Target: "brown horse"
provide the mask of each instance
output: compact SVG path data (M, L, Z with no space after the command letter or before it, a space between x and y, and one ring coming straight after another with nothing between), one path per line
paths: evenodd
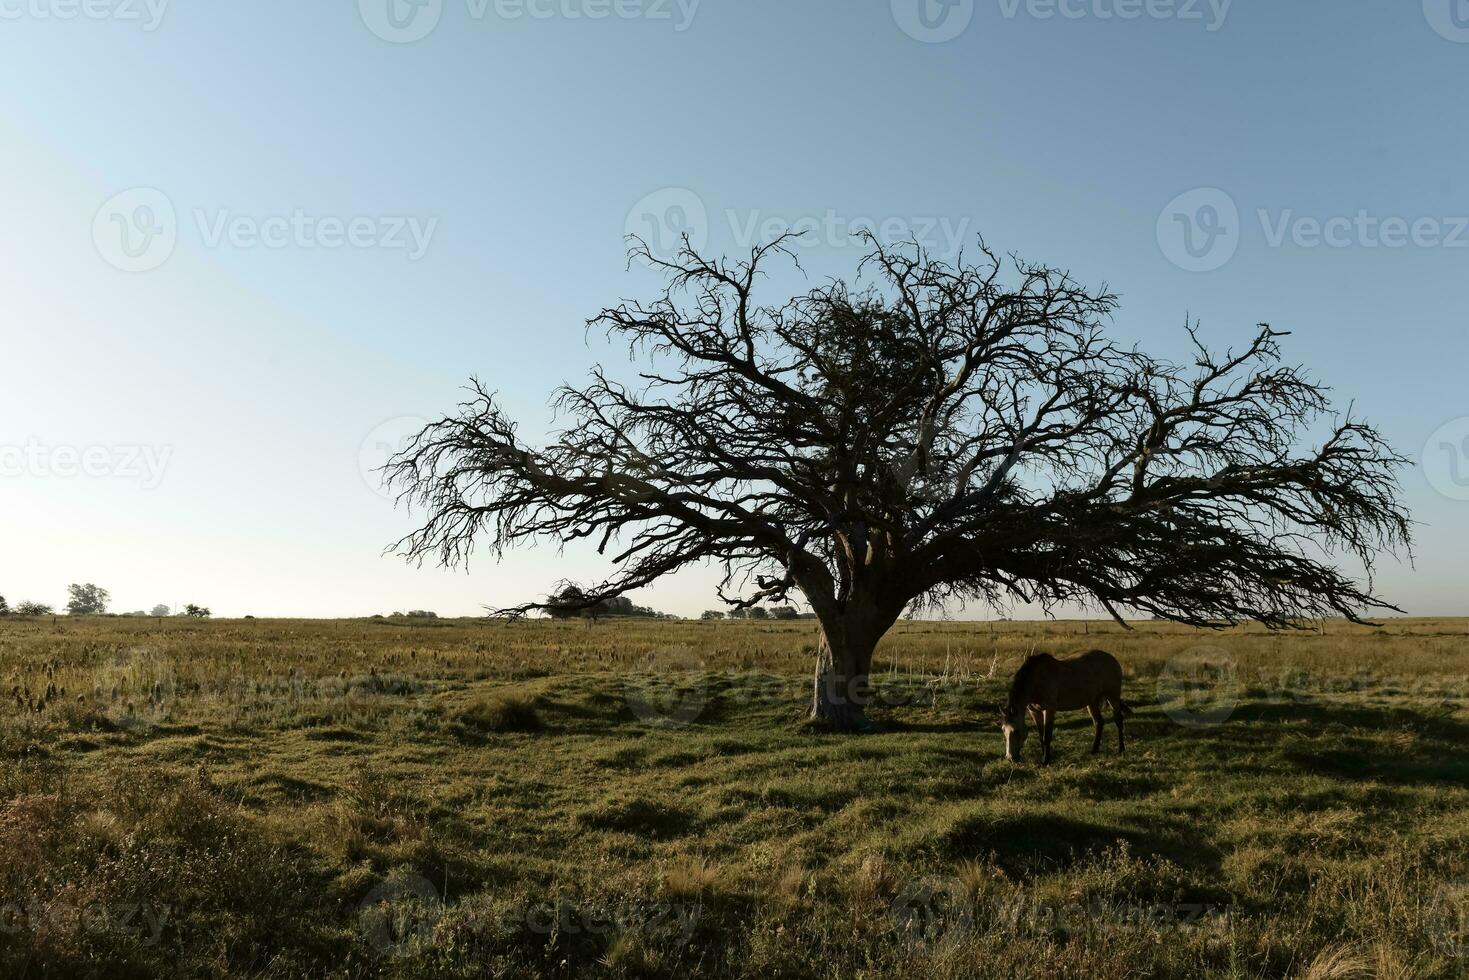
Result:
M1104 731L1102 708L1104 701L1111 704L1118 731L1120 755L1124 750L1123 719L1133 712L1121 697L1122 669L1115 657L1103 650L1092 650L1072 658L1062 660L1043 653L1029 656L1016 673L999 723L1004 734L1006 757L1017 763L1027 734L1026 717L1027 711L1041 735L1043 764L1050 764L1056 712L1087 708L1095 725L1092 753L1099 751Z

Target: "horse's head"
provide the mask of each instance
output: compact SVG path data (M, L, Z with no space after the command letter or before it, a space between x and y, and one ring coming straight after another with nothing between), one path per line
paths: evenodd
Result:
M1021 752L1028 733L1026 722L1026 711L1024 706L1008 706L999 713L999 724L1004 738L1005 754L1011 762L1020 762Z

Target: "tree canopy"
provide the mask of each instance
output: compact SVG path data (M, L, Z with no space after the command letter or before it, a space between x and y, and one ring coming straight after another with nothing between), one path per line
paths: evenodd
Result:
M99 615L105 613L110 594L107 590L92 583L80 584L74 583L68 586L69 599L67 605L67 612L72 615Z

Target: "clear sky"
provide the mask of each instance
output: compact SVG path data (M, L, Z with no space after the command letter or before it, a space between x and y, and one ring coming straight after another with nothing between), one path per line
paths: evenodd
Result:
M691 230L717 252L739 253L768 231L799 221L816 228L802 258L811 277L850 273L861 253L847 233L868 222L890 237L920 236L939 255L977 235L1122 294L1114 336L1162 353L1182 352L1186 314L1217 344L1247 340L1257 320L1295 331L1286 348L1420 464L1403 475L1406 499L1420 523L1417 567L1385 566L1381 591L1416 614L1469 614L1469 303L1469 2L1278 0L257 0L0 0L0 277L0 594L61 604L72 580L110 587L115 610L198 601L221 615L356 615L418 607L459 615L536 596L558 577L594 578L600 565L583 552L528 551L456 572L411 567L380 552L413 524L363 477L411 419L447 411L470 372L497 389L530 434L546 429L551 387L621 357L581 327L604 304L657 288L648 270L625 267L623 233ZM713 606L712 575L689 574L633 598L679 614Z

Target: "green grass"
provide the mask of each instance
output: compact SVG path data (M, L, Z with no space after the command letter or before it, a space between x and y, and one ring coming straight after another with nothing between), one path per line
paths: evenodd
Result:
M879 650L880 733L846 738L812 731L804 720L814 631L809 623L221 622L0 620L0 976L617 977L1458 977L1469 967L1464 881L1469 881L1469 641L1463 621L1398 620L1380 630L1329 623L1325 633L1205 635L1159 623L1131 632L1074 623L902 624ZM1054 766L1039 767L1034 737L1022 766L1005 762L991 718L1013 670L1032 649L1065 650L1109 648L1127 667L1126 697L1138 707L1122 758L1112 728L1095 758L1085 713L1062 717Z

